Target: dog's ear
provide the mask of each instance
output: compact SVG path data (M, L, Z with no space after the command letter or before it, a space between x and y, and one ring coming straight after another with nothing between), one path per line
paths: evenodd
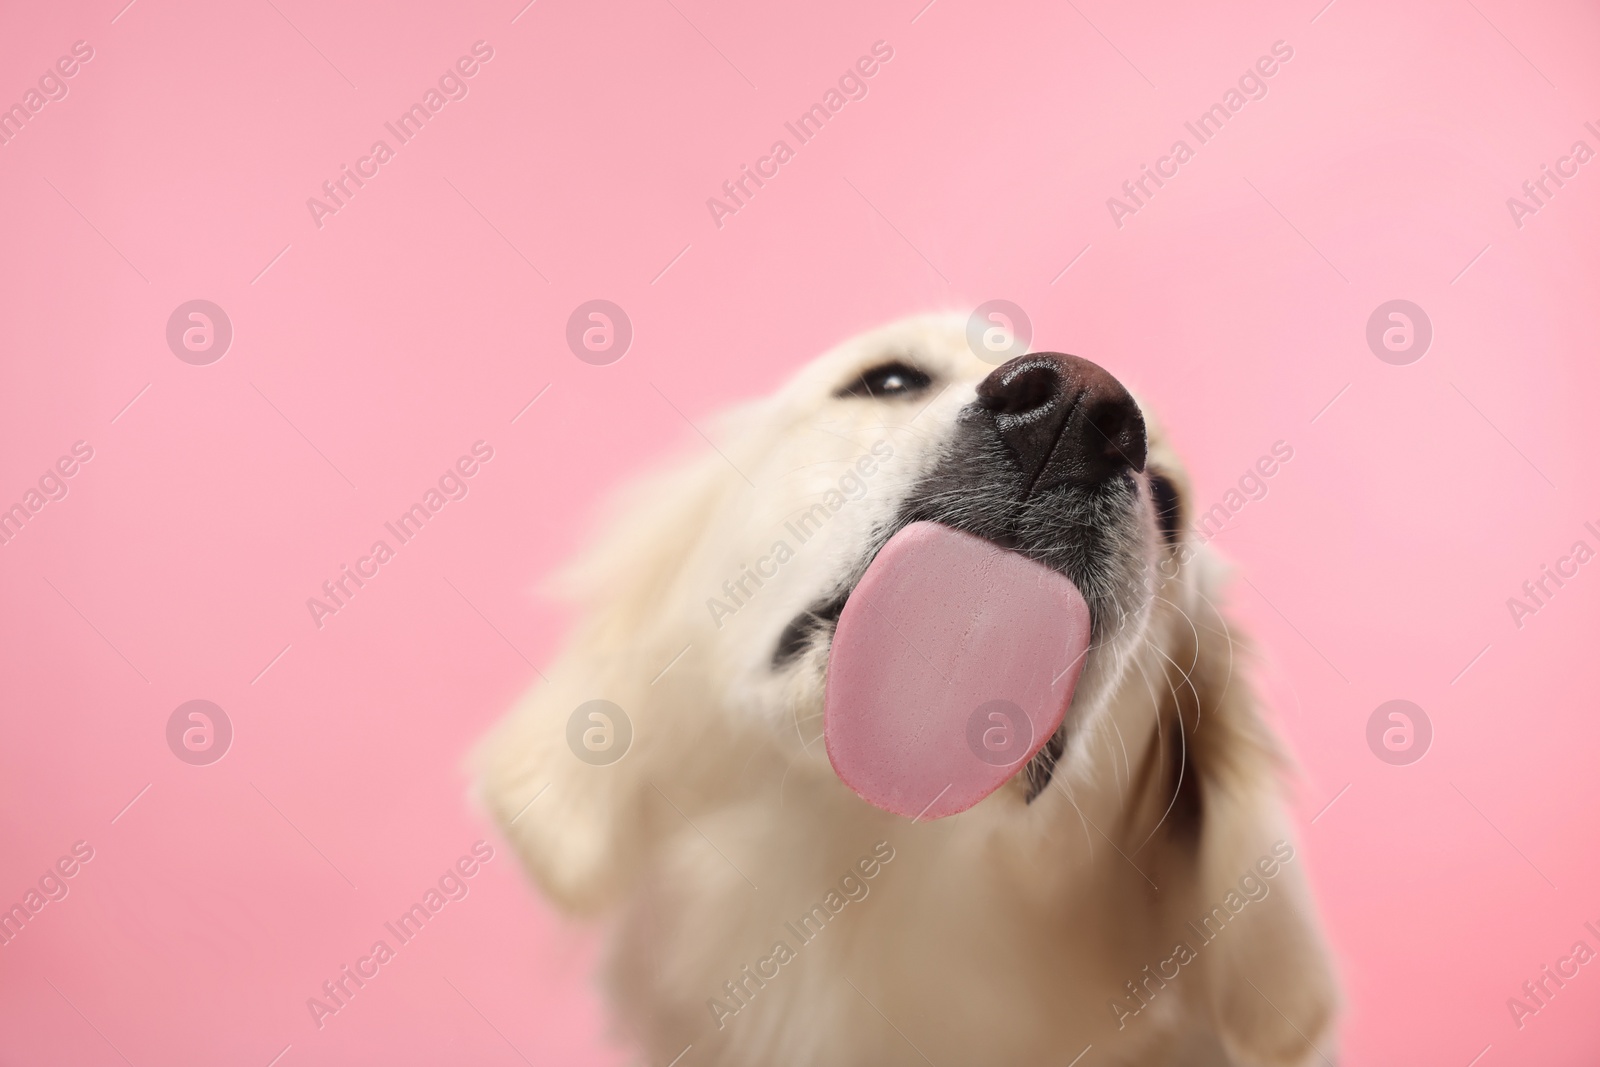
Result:
M1193 606L1198 655L1189 676L1199 714L1193 732L1195 762L1204 784L1197 906L1240 905L1228 927L1200 949L1215 1031L1237 1067L1296 1067L1335 1063L1334 1026L1338 1003L1336 987L1301 860L1283 828L1279 787L1288 761L1262 719L1259 704L1244 676L1253 652L1238 630L1216 608L1224 570L1207 551L1196 558L1196 587L1203 594Z
M728 488L727 470L718 457L645 482L625 494L603 526L606 534L558 581L561 591L577 603L578 621L565 650L474 755L473 767L483 799L532 875L559 906L581 915L600 911L625 889L641 850L651 778L680 764L699 729L685 719L682 678L653 684L700 625L685 589L685 565ZM625 743L624 755L610 763L607 746ZM579 707L596 700L611 702L621 713L601 706ZM663 711L675 703L680 712L663 720Z
M594 765L583 761L567 743L567 724L574 711L591 699L608 699L619 707L638 706L614 676L608 683L604 666L575 650L550 672L552 680L537 684L481 747L475 760L482 796L504 834L547 895L564 909L582 914L597 911L614 898L626 873L625 857L633 854L638 821L637 738L630 738L629 751L614 765ZM607 715L611 722L586 716L580 730L610 731L609 741L619 744L617 716ZM636 733L637 715L625 712L630 722L624 733Z
M1299 856L1283 837L1264 844L1262 852L1250 860L1235 852L1241 868L1270 855L1275 861L1288 854L1274 878L1255 876L1250 886L1266 888L1267 896L1248 903L1236 920L1242 929L1225 931L1200 951L1209 975L1210 1005L1216 1032L1237 1067L1305 1067L1337 1064L1336 1033L1337 993ZM1234 874L1234 893L1242 876Z

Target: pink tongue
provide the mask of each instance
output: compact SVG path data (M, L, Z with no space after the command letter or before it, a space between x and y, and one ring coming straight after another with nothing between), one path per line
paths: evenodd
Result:
M902 529L883 547L847 601L834 635L826 683L824 732L828 754L838 776L870 804L912 818L939 818L968 809L1017 774L1060 726L1081 672L1090 632L1089 608L1074 584L1060 573L971 535L935 523L919 522Z

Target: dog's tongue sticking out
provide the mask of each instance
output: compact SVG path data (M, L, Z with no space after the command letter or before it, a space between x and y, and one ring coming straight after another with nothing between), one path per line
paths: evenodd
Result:
M840 778L868 803L911 818L938 818L967 810L1017 774L1061 725L1083 666L1090 635L1089 607L1075 585L1062 574L981 539L938 524L921 522L906 526L882 548L845 604L833 641L826 683L824 731L828 755Z

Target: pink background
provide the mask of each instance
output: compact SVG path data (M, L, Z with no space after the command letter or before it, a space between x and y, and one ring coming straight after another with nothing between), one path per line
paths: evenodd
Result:
M351 5L115 1L11 6L0 17L0 103L16 100L80 38L96 55L1 152L0 506L10 506L80 438L96 455L0 554L0 902L8 906L80 838L96 856L0 955L0 1062L77 1064L622 1063L589 983L594 937L544 910L505 851L321 1031L304 1003L479 838L498 839L466 800L461 756L552 655L566 620L534 596L535 583L581 541L599 495L654 459L707 447L656 389L693 420L768 389L827 345L902 314L1005 298L1028 309L1036 343L1098 360L1138 389L1176 436L1207 507L1280 438L1296 455L1217 540L1243 571L1231 603L1263 649L1262 681L1304 768L1293 795L1303 845L1346 983L1345 1063L1587 1065L1600 1054L1600 965L1591 965L1519 1032L1504 1002L1600 919L1594 671L1600 563L1591 563L1519 631L1505 602L1600 520L1594 435L1600 162L1591 162L1519 229L1504 202L1600 121L1600 12L1579 0L1231 3L1225 13L1151 4L730 3L713 0ZM304 603L478 438L496 450L470 487L319 632ZM895 57L744 209L717 229L704 203L881 38ZM343 210L316 228L305 203L480 38L495 57ZM1115 227L1104 203L1280 39L1295 58L1137 214ZM579 362L562 339L572 308L599 296L623 305L636 329L627 357L605 368ZM1380 363L1363 340L1368 314L1394 297L1420 303L1435 325L1431 350L1409 367ZM206 367L179 362L163 339L172 309L196 297L221 304L236 330L226 358ZM1420 763L1390 767L1367 750L1366 718L1392 697L1421 704L1436 734ZM225 759L186 766L165 745L167 716L195 697L221 704L236 730Z

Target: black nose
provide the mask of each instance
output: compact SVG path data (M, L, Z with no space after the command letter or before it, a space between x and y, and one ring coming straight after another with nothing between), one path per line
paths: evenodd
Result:
M1095 485L1125 471L1143 471L1146 457L1146 431L1141 411L1124 386L1104 369L1086 359L1059 353L1031 353L1002 364L977 386L977 405L991 414L1002 442L1012 451L1032 490L1043 491L1064 484Z

